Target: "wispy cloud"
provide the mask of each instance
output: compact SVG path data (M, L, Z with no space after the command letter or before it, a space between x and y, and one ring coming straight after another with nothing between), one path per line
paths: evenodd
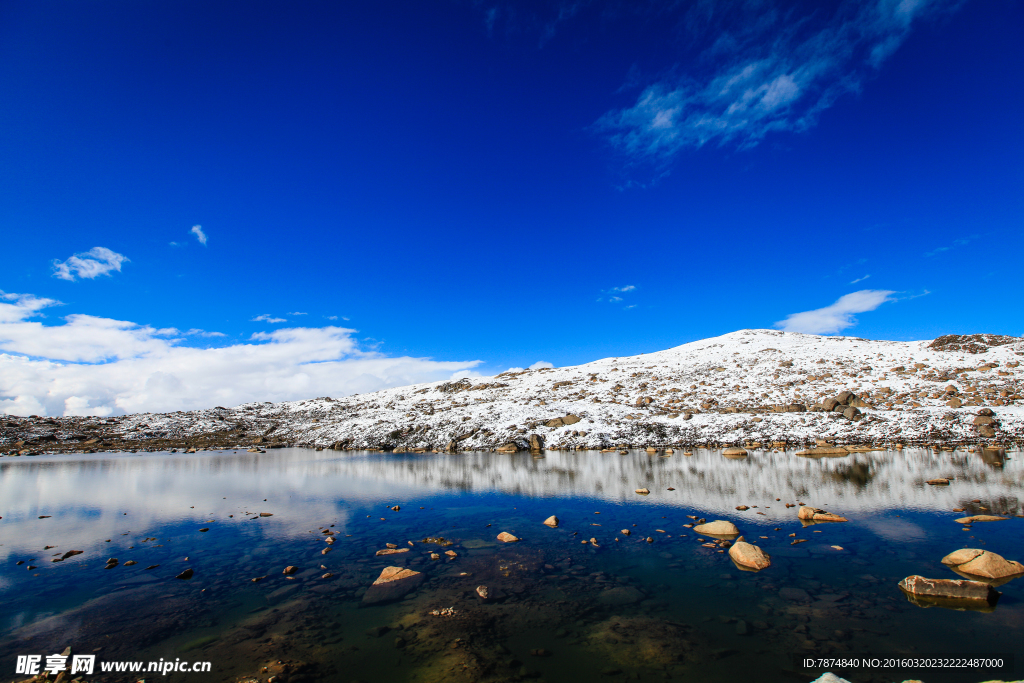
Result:
M787 331L814 334L832 334L857 324L854 314L872 311L888 301L894 301L890 296L896 292L885 290L861 290L843 296L829 306L814 310L791 314L784 320L775 323L775 326Z
M699 147L710 142L735 143L742 147L756 145L772 131L802 131L813 125L822 111L832 106L842 94L858 91L907 37L914 21L952 4L953 0L877 0L860 2L849 0L830 11L815 2L804 16L766 6L763 2L733 3L697 3L691 10L692 43L707 45L685 71L679 70L646 86L632 106L608 112L593 125L596 131L606 136L613 146L632 159L663 163L684 149Z
M950 245L938 247L924 254L925 257L932 257L958 247L965 246L978 237L978 235L971 235L965 238L960 238L953 241Z
M623 301L623 298L618 296L611 296L613 297L609 297L608 301L611 303L615 303L618 302Z
M194 234L201 245L207 245L207 236L200 225L196 225L191 228L190 233Z
M633 291L636 289L636 285L626 285L621 287L614 287L609 291L620 292L624 292L622 293Z
M308 314L309 313L304 312L300 312L294 311L296 312L291 312L287 313L288 315L297 316L304 316Z
M183 333L188 336L215 337L226 337L227 335L223 333L214 331L207 331L197 328L192 328Z
M287 320L283 318L275 317L269 314L261 314L250 320L256 322L278 323L287 322Z
M104 247L95 247L86 252L76 254L63 261L55 259L52 263L54 270L53 276L59 279L74 281L78 278L87 279L93 279L101 275L108 275L114 271L120 272L122 264L129 261L127 257Z
M79 415L109 415L114 413L183 410L256 401L296 400L316 396L337 396L442 379L479 366L480 361L436 361L430 358L394 357L369 349L354 338L355 330L339 327L278 329L253 335L249 341L206 348L188 346L177 330L81 314L66 316L60 324L46 325L36 319L44 309L60 302L30 295L0 292L0 414Z
M863 281L871 277L870 273L851 281L849 284L855 284Z

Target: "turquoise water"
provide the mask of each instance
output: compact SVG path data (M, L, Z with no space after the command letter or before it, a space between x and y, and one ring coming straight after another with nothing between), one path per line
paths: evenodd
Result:
M690 681L810 681L826 669L800 667L804 657L1019 655L1023 578L1005 584L991 612L923 608L908 602L896 585L906 575L959 579L938 560L959 547L978 547L1024 561L1024 520L1018 517L965 529L952 520L967 513L1021 513L1023 471L1014 452L1002 464L969 452L873 452L815 461L787 453L753 451L743 460L726 459L714 450L672 454L574 452L513 455L350 453L287 448L263 454L225 452L192 454L101 454L0 460L0 629L0 665L12 681L18 654L95 653L99 661L179 659L211 662L211 672L158 676L170 680L349 681L675 680ZM700 519L728 519L772 557L772 565L759 573L740 571L724 553L684 526ZM853 681L975 681L1021 678L1021 663L999 670L831 669ZM423 583L391 603L364 605L365 590L388 565L423 573ZM796 518L797 501L843 514L850 522L804 526ZM388 542L410 552L376 557ZM954 476L949 487L927 486L926 479ZM483 602L475 591L482 584L499 599ZM522 539L509 545L495 540L503 530ZM127 674L96 674L95 680L130 680ZM559 516L557 529L541 524L550 514ZM71 549L84 551L59 562L50 561ZM191 567L192 579L174 578Z

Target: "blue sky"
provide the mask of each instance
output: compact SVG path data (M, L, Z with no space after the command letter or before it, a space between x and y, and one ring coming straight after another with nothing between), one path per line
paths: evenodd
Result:
M13 2L0 5L0 221L5 258L0 276L0 412L97 412L192 407L211 401L211 373L224 402L340 394L467 372L487 374L540 361L563 365L657 350L738 329L770 327L891 339L922 339L953 332L1023 333L1016 256L1021 250L1024 137L1024 6L1019 2L914 0L834 3L593 2L253 3L240 13L237 2Z

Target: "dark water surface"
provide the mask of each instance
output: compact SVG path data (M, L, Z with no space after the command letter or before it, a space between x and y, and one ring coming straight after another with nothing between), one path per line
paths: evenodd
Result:
M974 453L918 451L860 453L821 461L759 450L738 461L709 450L667 457L640 452L453 455L319 452L287 448L263 454L236 452L184 454L113 454L4 458L0 466L0 680L18 680L14 663L19 654L96 653L98 661L179 659L212 662L212 674L146 675L147 680L202 680L355 681L810 681L826 669L801 669L795 657L1017 655L1016 670L843 670L855 683L920 678L927 683L1021 678L1024 578L1004 584L997 607L989 612L920 607L907 601L896 584L907 575L960 579L938 560L960 547L977 547L1024 562L1021 461L1013 451L1004 463ZM684 526L692 517L730 520L772 557L772 566L758 573L740 571L726 555ZM387 565L423 572L427 581L395 603L364 606L363 593ZM802 526L789 503L799 502L844 514L850 522ZM961 527L957 516L1008 513L1012 519ZM96 674L85 680L137 680L139 676ZM482 584L500 599L483 603L475 593ZM927 486L926 479L955 476L949 487ZM390 542L408 553L376 557ZM520 537L518 544L495 541L502 530ZM555 530L541 524L551 514L561 519ZM174 578L188 567L195 572L189 581ZM51 562L72 549L84 553ZM430 614L451 606L452 617Z

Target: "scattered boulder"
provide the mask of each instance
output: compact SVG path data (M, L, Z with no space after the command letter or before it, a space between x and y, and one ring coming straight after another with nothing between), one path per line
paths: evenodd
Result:
M820 509L813 508L806 506L801 506L798 512L798 518L803 521L824 522L845 522L849 519Z
M975 515L971 516L956 519L955 522L961 524L970 524L974 522L979 522L1002 521L1008 519L1007 517L988 515Z
M495 450L500 453L511 453L518 452L519 448L517 444L513 442L509 442L499 447Z
M722 455L726 457L743 457L747 456L748 452L742 447L735 446L726 448L722 451Z
M737 540L729 549L728 553L730 557L734 562L742 567L758 571L766 568L771 565L770 556L765 553L757 546L743 541Z
M1001 579L1018 576L1024 573L1024 565L1015 561L1008 561L998 554L978 549L960 549L942 558L941 562L950 567L959 574L988 579Z
M536 434L531 434L529 438L529 445L530 451L538 451L543 450L543 442L542 437Z
M556 516L552 515L543 522L543 524L548 526L554 528L558 527L559 521Z
M637 603L644 599L645 595L639 589L629 586L617 586L603 591L597 595L597 602L603 605L612 606L619 606Z
M290 575L296 573L299 569L295 566L288 566L282 571L286 575Z
M734 537L739 535L739 530L733 523L725 520L718 520L711 522L697 525L692 530L703 535L707 535L717 537Z
M507 532L502 532L497 536L497 540L506 543L518 542L520 539L512 534Z
M849 455L851 451L842 447L827 446L823 447L817 447L803 450L796 453L797 456L806 457L840 457Z
M650 494L650 490L646 488L639 488L635 490L635 493L641 495L648 495Z
M182 572L175 577L178 579L187 580L191 579L194 574L194 570L191 568L187 568Z
M950 480L947 478L937 478L926 481L926 484L936 486L936 485L941 486L945 486L950 484Z
M393 566L384 568L379 576L367 590L362 599L363 604L376 604L401 598L419 586L426 578L424 574L409 569Z
M908 594L920 597L939 598L961 601L976 601L994 605L1001 594L987 583L967 580L930 579L917 575L912 575L904 579L898 584L900 589Z
M405 553L409 552L409 548L389 548L376 551L375 556L382 556Z

